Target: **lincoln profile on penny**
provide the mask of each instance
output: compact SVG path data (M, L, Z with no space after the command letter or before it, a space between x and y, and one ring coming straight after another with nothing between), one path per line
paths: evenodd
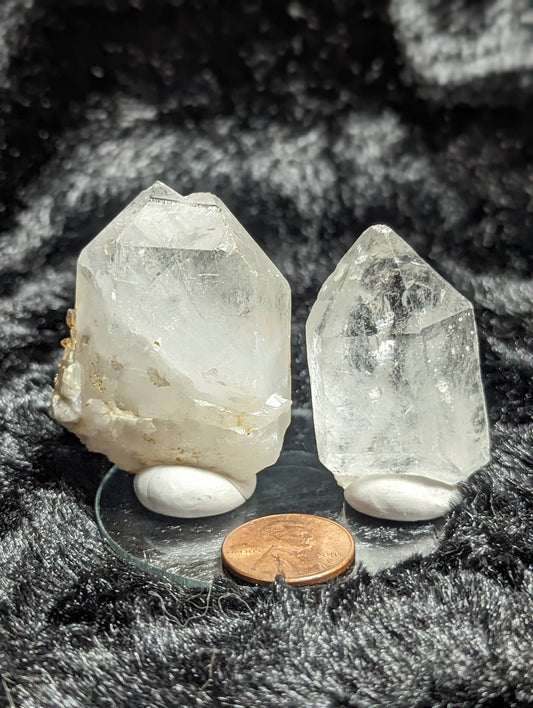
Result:
M260 536L266 546L266 550L258 550L259 556L253 563L253 571L259 571L277 565L280 574L291 577L301 575L307 571L311 561L319 561L318 555L313 548L313 538L309 530L304 524L296 522L291 525L281 519L274 518L261 528Z
M307 585L320 583L339 575L349 568L354 560L355 546L352 536L342 525L323 517L305 514L291 513L259 517L238 527L227 536L222 545L222 559L227 569L241 579L260 584L274 581L280 575L291 585Z

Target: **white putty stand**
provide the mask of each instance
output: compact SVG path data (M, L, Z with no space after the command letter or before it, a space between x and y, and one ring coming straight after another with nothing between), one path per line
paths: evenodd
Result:
M161 465L147 468L136 474L133 481L136 496L143 506L156 513L177 518L201 518L225 513L237 508L251 497L256 489L257 477L239 482L212 471L183 465ZM355 479L344 491L345 500L356 511L381 519L401 521L420 521L433 519L445 515L461 498L457 485L449 484L415 474L374 474Z
M376 474L357 478L345 488L344 495L346 502L357 511L377 518L400 521L418 521L434 519L446 514L461 498L457 485L446 483L419 475L408 475Z
M212 471L183 465L161 465L147 468L134 475L134 490L139 501L149 510L160 514L178 518L195 518L212 516L228 512L238 507L251 497L256 487L256 476L239 482Z

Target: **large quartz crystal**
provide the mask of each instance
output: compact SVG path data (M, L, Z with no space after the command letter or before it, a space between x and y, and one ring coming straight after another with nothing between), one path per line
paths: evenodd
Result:
M70 338L65 341L51 408L52 415L94 451L102 452L124 470L135 471L156 465L186 465L211 470L236 480L245 480L277 459L290 418L290 290L286 280L221 201L210 194L193 194L185 198L159 182L139 195L82 251L78 262L75 311L69 312Z
M312 388L315 428L320 459L344 489L359 477L372 474L399 474L418 475L450 484L462 480L489 460L488 426L480 373L476 328L472 305L424 261L396 233L386 226L372 226L363 233L341 260L320 291L307 322L307 345Z

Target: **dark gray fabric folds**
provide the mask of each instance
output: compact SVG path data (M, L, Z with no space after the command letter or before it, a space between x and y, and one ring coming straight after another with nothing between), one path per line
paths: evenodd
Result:
M526 0L349 2L230 2L131 0L6 0L0 4L0 638L0 703L28 708L60 706L524 706L533 703L533 481L531 396L533 283L532 12ZM124 565L99 540L92 509L93 495L108 464L50 419L47 412L67 307L73 303L76 257L82 247L131 197L158 178L182 193L211 190L223 199L289 279L294 292L294 399L296 407L311 407L303 337L304 320L321 284L357 235L371 223L387 223L475 304L493 445L492 462L465 484L465 502L449 516L439 550L370 578L362 569L356 579L307 592L277 585L250 596L222 578L209 594L171 586Z

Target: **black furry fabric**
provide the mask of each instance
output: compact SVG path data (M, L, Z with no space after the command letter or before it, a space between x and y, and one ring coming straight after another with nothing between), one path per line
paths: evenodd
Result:
M533 704L533 465L531 447L533 152L532 148L533 16L528 0L418 0L309 2L174 0L4 0L0 5L0 257L1 287L0 502L0 703L29 708L59 706L523 706ZM184 590L127 567L100 543L91 504L107 461L89 452L47 416L66 308L73 303L75 260L80 249L132 197L158 177L181 192L210 191L219 194L290 280L294 295L294 399L297 407L311 406L303 337L303 322L320 285L355 238L369 223L389 223L475 304L492 434L492 463L468 480L463 504L448 517L439 550L370 577L362 568L355 579L311 591L291 590L281 583L249 595L222 578L209 593Z

